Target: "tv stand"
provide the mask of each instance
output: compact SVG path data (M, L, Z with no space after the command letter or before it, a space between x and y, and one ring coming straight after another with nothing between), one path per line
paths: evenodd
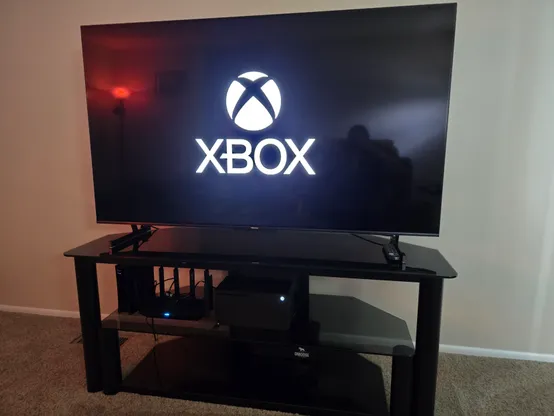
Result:
M401 268L386 261L379 245L371 246L346 234L284 231L269 234L225 229L172 228L159 230L138 248L130 247L109 255L110 242L123 235L109 235L68 251L65 256L74 257L82 332L87 388L89 392L102 391L109 395L121 391L318 415L353 415L432 416L434 412L443 288L444 280L456 277L456 272L437 250L404 243L398 243L407 263ZM230 328L216 322L212 313L197 321L156 318L146 320L140 313L128 314L115 312L101 320L96 267L98 263L237 271L253 275L269 272L297 276L301 288L299 321L317 326L316 336L306 336L310 331L298 331L300 335L290 334L289 339L234 340ZM341 294L325 295L309 293L309 276L346 277L367 280L383 280L416 283L419 289L415 348L405 321L356 298ZM118 331L152 333L151 322L157 333L183 337L158 344L126 377L122 378L118 337ZM359 354L389 355L393 358L390 409L386 405L382 370ZM200 300L204 295L199 286L196 296Z

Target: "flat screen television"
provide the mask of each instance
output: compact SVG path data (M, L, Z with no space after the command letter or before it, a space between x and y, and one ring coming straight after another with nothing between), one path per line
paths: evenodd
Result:
M192 20L83 26L82 39L97 221L102 223L273 228L392 234L439 235L456 13L455 3L419 6Z

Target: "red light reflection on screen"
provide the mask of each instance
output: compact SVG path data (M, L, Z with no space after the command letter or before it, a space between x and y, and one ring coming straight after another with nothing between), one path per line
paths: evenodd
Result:
M132 94L128 88L124 87L116 87L111 90L111 92L114 98L122 100L125 99L130 98L128 97Z

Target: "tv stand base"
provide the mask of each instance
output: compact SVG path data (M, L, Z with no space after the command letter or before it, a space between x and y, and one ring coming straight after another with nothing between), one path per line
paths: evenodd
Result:
M305 414L354 416L367 415L388 415L383 375L380 367L358 354L347 351L326 351L314 358L286 357L276 354L260 354L256 345L203 338L183 338L160 343L146 356L122 382L119 391L167 397Z

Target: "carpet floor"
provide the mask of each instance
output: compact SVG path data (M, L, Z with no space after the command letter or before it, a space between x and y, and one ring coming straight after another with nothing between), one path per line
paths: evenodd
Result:
M81 345L69 343L80 334L79 321L75 319L8 313L0 313L0 415L174 415L186 415L221 416L225 415L248 416L275 416L283 413L122 393L112 396L106 396L101 393L92 394L86 393ZM436 415L453 416L472 416L495 415L509 416L554 415L554 364L464 356L449 354L441 354L439 368L436 409ZM122 362L124 373L153 345L152 337L145 334L124 334L130 338L121 348ZM386 385L390 382L390 359L385 357L367 356L370 360L382 367Z

